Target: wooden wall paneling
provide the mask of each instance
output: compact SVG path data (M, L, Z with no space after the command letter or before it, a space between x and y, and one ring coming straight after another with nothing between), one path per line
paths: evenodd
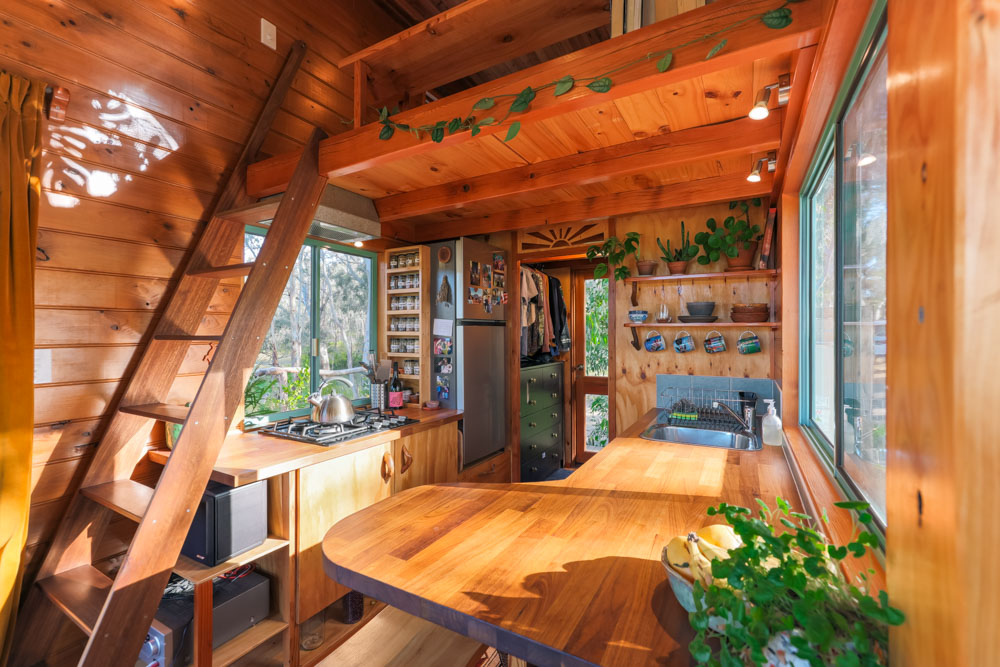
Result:
M165 278L172 277L185 254L183 250L138 243L121 241L41 229L38 234L37 245L37 265L42 268L58 268L133 276Z
M888 220L887 251L888 311L887 482L887 575L891 601L907 615L905 624L889 631L892 661L905 665L990 664L1000 652L1000 599L1000 575L992 555L1000 545L1000 523L988 514L1000 501L1000 452L996 417L989 400L1000 392L1000 368L997 354L970 341L977 333L1000 330L1000 302L997 298L1000 235L991 214L1000 204L1000 168L995 157L1000 148L1000 50L1000 14L996 2L891 2L888 6ZM919 221L921 235L912 235L914 221Z
M35 275L35 307L87 307L104 310L156 310L165 294L173 283L165 278L139 278L131 276L41 268L45 265L38 260ZM220 283L215 295L208 308L208 313L220 313L231 312L240 289L239 283Z
M42 360L42 364L51 366L51 373L43 378L36 377L36 386L108 380L120 380L127 375L131 364L136 358L137 346L120 346L41 348L36 348L36 360ZM180 376L205 373L215 345L205 344L193 344L188 350L179 372Z

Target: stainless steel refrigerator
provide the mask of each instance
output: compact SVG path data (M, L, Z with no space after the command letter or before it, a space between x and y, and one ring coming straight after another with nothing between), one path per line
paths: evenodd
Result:
M463 410L462 433L462 463L467 467L507 446L506 310L509 275L506 251L469 238L430 244L432 300L432 397L440 401L443 407Z

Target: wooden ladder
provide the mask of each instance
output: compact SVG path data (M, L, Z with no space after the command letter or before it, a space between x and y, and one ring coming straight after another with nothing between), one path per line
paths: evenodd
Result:
M227 434L242 403L246 383L328 180L318 172L318 143L326 134L315 128L278 207L255 263L227 264L245 236L241 216L250 202L245 192L246 167L255 158L306 50L300 41L294 47L237 162L132 375L85 476L62 521L27 600L15 633L13 665L32 665L41 661L66 616L89 636L79 665L132 665L139 652ZM129 479L142 455L154 419L184 426L154 490ZM190 407L164 403L190 344L217 341L217 348ZM114 512L139 523L135 535L113 580L94 567L92 557ZM199 335L198 330L221 278L242 275L248 276L222 336Z

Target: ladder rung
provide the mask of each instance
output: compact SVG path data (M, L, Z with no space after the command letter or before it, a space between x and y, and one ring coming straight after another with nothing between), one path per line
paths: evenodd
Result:
M188 416L189 408L181 405L153 403L149 404L130 406L123 406L118 409L126 413L165 421L178 424L183 424Z
M92 633L112 584L111 580L91 565L83 565L63 572L39 581L39 586L49 599L88 635Z
M216 213L214 217L217 219L244 224L252 224L272 220L277 210L281 198L277 197L258 202L242 207L227 210Z
M218 266L213 266L201 268L192 268L187 271L188 275L216 278L222 278L248 275L254 265L254 261L247 263L233 264Z
M152 498L154 489L132 480L118 480L87 487L81 488L81 493L88 498L136 522L140 522Z
M221 339L221 335L200 335L178 334L157 334L153 336L155 340L166 341L182 341L195 343L196 342L216 342Z

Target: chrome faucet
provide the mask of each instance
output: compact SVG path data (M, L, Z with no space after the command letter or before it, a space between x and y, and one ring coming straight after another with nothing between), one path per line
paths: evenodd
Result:
M713 401L712 406L714 408L724 408L743 428L747 432L752 434L753 430L751 426L747 424L745 420L724 402Z

